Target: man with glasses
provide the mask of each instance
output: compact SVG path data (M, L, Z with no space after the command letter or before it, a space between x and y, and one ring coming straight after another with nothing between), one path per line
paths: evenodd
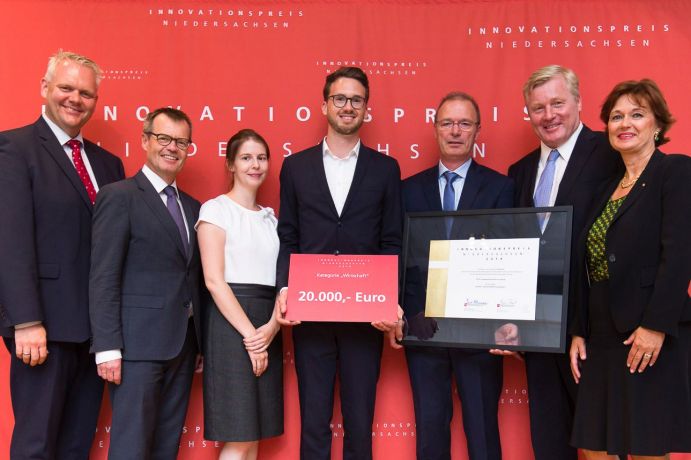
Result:
M303 323L298 326L282 318L291 305L286 305L289 262L291 253L344 254L400 254L401 240L400 171L396 160L362 145L359 134L366 113L369 94L368 78L360 68L344 67L327 76L323 92L322 111L328 121L327 134L320 144L284 159L280 176L280 209L278 231L281 243L277 267L277 316L282 325L292 325L302 425L300 455L303 460L327 460L331 458L332 434L330 424L333 411L334 387L337 371L340 379L340 394L345 434L343 452L344 460L366 460L372 458L372 427L376 389L382 350L382 334L367 323ZM383 323L372 323L376 328L387 329Z
M497 415L499 398L502 387L502 359L483 350L408 346L405 350L413 395L416 423L416 442L417 458L421 460L451 460L450 423L453 415L452 382L454 376L460 399L469 458L473 460L501 460L501 451ZM476 101L467 93L453 92L446 95L439 104L435 116L434 133L439 149L439 163L403 181L402 191L405 212L448 211L512 207L514 191L513 180L473 161L472 156L475 142L480 129L480 113ZM433 335L436 324L432 319L424 317L425 301L424 283L416 283L408 278L403 306L408 323L408 333L423 340ZM470 235L459 235L454 227L454 238L466 238Z
M112 411L112 424L110 435L109 459L176 458L188 403L191 384L200 343L200 259L194 228L201 204L178 188L175 179L183 167L191 141L191 122L184 112L170 108L161 108L149 114L144 123L142 146L146 153L146 163L134 177L102 188L94 210L91 273L89 289L93 344L99 376L109 383Z
M10 446L2 449L13 459L87 458L93 439L102 398L103 384L97 376L93 356L89 354L88 285L93 202L100 187L124 177L123 164L118 158L84 138L81 130L95 112L101 73L97 64L88 58L72 52L60 51L50 58L45 75L41 82L41 94L45 101L45 113L30 125L0 133L0 333L10 354L10 390L15 422Z

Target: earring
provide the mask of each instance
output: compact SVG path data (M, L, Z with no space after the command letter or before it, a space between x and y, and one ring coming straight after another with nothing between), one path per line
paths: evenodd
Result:
M656 143L659 139L660 130L656 130L654 134L654 140Z

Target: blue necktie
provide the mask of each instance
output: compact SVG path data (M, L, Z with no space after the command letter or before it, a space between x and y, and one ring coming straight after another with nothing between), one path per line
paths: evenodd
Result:
M446 184L444 189L442 207L443 211L456 211L455 198L455 192L453 182L461 176L452 171L447 171L443 173L446 180ZM446 218L445 221L447 236L448 238L451 232L451 228L453 224L453 218Z
M535 207L544 207L549 206L549 202L555 174L556 161L559 155L558 150L554 149L549 154L546 165L540 177L534 196L534 203ZM538 213L538 220L541 230L543 230L543 226L548 213Z
M163 191L167 197L166 204L167 208L177 227L181 237L186 257L189 253L189 242L182 214L179 203L178 204L175 188L169 185L170 186L165 187Z

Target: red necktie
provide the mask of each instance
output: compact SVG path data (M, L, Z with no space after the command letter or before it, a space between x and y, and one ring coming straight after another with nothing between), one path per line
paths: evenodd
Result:
M75 139L71 139L66 144L72 148L72 157L74 165L79 176L84 185L89 198L92 204L94 204L96 196L96 191L87 171L82 157L81 148L81 142Z

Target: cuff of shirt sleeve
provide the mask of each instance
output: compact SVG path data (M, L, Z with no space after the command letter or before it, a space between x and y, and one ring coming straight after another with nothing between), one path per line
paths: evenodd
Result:
M121 350L117 349L115 350L109 350L95 353L95 360L97 365L105 362L123 358L122 357Z
M30 321L32 322L21 323L14 326L15 331L16 330L19 329L23 329L31 326L38 325L42 323L41 321Z

